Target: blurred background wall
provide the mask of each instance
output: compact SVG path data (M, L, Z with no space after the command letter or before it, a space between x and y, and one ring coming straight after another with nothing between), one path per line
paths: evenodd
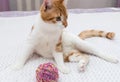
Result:
M20 10L38 10L40 5L41 4L43 0L0 0L0 11L9 10L13 11ZM68 3L67 8L71 8L69 9L74 8L97 8L112 7L116 7L120 6L120 0L68 0Z
M117 1L118 0L69 0L68 4L69 2L68 8L77 8L75 7L80 8L97 8L110 7L116 7Z

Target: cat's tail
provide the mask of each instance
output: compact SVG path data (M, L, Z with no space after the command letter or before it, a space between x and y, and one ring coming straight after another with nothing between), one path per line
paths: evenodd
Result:
M115 33L113 32L107 32L99 30L84 30L86 31L82 31L79 35L80 38L84 40L84 39L94 37L105 37L109 39L113 39L115 35Z

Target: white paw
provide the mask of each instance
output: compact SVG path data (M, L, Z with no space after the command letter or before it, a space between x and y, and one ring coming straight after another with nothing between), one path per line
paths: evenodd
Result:
M68 67L64 66L59 66L58 68L60 71L61 72L65 74L67 74L71 71L70 70Z
M19 70L23 68L24 64L18 63L17 63L11 66L12 71L13 70Z
M86 62L85 61L81 61L80 63L79 61L78 68L80 71L80 72L84 72L86 68Z
M80 72L84 72L86 68L86 67L87 66L83 65L79 67Z

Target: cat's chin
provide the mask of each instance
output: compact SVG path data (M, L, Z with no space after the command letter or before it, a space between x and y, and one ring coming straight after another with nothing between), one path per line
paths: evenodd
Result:
M64 28L66 27L61 23L63 22L57 22L56 25L57 23L58 27L63 29Z

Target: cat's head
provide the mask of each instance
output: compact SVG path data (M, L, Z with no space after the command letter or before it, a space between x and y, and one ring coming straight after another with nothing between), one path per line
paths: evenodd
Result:
M62 23L66 28L67 24L67 15L68 17L66 7L65 5L66 1L64 0L44 0L41 6L40 10L41 14L41 18L46 22L56 24L54 23L61 22L62 22Z

